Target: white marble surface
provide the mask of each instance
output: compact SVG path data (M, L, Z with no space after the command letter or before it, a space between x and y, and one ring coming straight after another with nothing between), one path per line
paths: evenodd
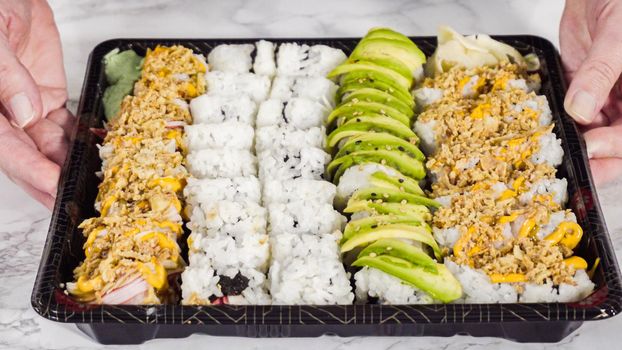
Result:
M216 1L187 0L183 1L155 0L51 0L62 37L71 100L78 100L89 51L100 41L117 37L260 37L305 36L362 36L370 26L387 25L410 35L433 35L439 24L448 23L463 32L486 32L500 34L534 34L543 36L557 44L558 26L563 0L468 1L334 1L324 0L302 1L244 1L240 0ZM55 323L39 317L30 307L30 294L49 222L50 213L27 196L0 174L0 193L4 199L0 202L0 349L36 349L40 348L71 349L101 347L72 326ZM492 338L453 337L449 338L328 337L295 339L260 339L226 338L195 335L185 339L170 339L150 341L140 348L159 349L202 347L219 348L318 349L492 349L545 348L582 349L593 348L609 349L622 328L622 316L610 320L586 324L559 344L549 345L539 344L523 345ZM599 189L601 202L618 255L622 257L622 204L618 201L622 196L622 181Z

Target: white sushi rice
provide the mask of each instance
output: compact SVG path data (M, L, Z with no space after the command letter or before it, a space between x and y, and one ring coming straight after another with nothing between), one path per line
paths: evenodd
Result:
M435 239L441 247L446 247L451 249L455 244L459 238L460 238L461 234L459 229L455 227L445 228L443 229L435 227L432 227L432 232Z
M538 303L569 302L573 302L581 300L591 294L594 289L595 285L590 279L585 270L577 270L573 279L574 285L563 283L556 288L550 283L545 283L540 285L536 284L526 284L523 293L520 294L519 302L526 303Z
M259 172L259 178L264 183L270 180L283 180L300 178L321 180L324 173L325 168L330 160L330 155L318 148L308 147L304 148L274 149L261 151L258 155L258 160L261 165Z
M271 239L271 247L273 260L270 268L269 277L270 292L272 296L272 303L276 305L293 305L297 304L308 305L351 304L353 300L349 279L339 258L337 241L342 237L340 232L315 235L303 235L288 233L280 234L277 239Z
M399 279L377 269L366 266L354 274L355 282L355 290L357 303L366 303L369 297L378 298L379 303L384 304L431 304L435 302L434 299L424 292L413 286L405 284Z
M184 138L189 151L196 151L209 148L217 149L244 150L250 150L252 146L254 135L254 131L253 127L245 123L234 121L229 121L221 123L188 125L184 127Z
M398 172L392 168L381 165L377 163L368 163L348 168L341 177L337 187L335 202L335 206L338 208L344 208L353 193L358 189L370 186L370 182L369 179L372 174L379 171L391 176L398 176Z
M265 234L267 225L267 216L266 209L255 203L250 202L214 201L210 201L204 202L199 202L191 207L190 220L187 225L194 233L206 235L210 232L225 232L231 234L243 233L250 234Z
M193 124L214 123L219 123L227 121L236 121L250 125L254 125L255 116L257 112L257 104L246 94L241 94L234 96L225 96L203 95L193 99L190 103L190 109L193 119Z
M568 201L567 184L567 180L564 178L560 179L554 178L548 179L544 178L531 185L528 191L521 194L519 198L520 202L524 204L528 204L532 202L534 195L551 195L554 202L562 206Z
M422 111L423 110L430 105L440 100L443 96L443 90L437 88L421 87L423 88L416 89L413 93L418 111Z
M271 82L270 77L251 73L237 73L229 72L213 71L205 74L207 89L210 95L237 97L242 94L250 96L253 101L260 102L266 99L270 90Z
M313 147L323 149L325 145L326 137L326 131L324 127L312 127L305 130L299 130L292 126L278 126L274 125L259 128L256 130L255 147L258 152L274 148L279 149L285 148L306 147Z
M266 181L263 185L263 195L264 203L288 203L298 201L306 201L310 203L323 204L327 204L332 205L336 192L336 186L329 182L323 180L301 179L289 179L291 180L278 181L272 180Z
M258 128L268 126L290 126L302 130L323 126L325 120L330 112L328 108L318 102L305 98L292 98L286 101L275 99L269 99L263 102L259 107L256 124Z
M434 130L436 126L437 121L433 119L426 121L417 120L414 124L413 129L419 138L420 142L419 148L428 156L433 155L436 151L437 146L436 143L436 135Z
M335 98L338 87L334 82L322 76L314 77L286 76L276 76L272 84L272 89L270 93L270 98L286 100L303 97L313 100L322 104L327 107L333 108L335 104Z
M246 150L205 149L189 153L187 157L187 167L191 175L200 178L213 178L226 177L230 178L235 177L257 175L256 158L252 153Z
M324 232L332 232L337 230L341 230L347 219L336 211L331 204L319 203L315 203L310 201L298 200L285 203L272 203L268 205L269 221L269 228L271 236L285 233L304 234L318 234Z
M224 178L210 179L198 179L191 177L187 179L187 184L184 189L184 195L188 203L207 203L210 201L221 201L223 200L237 202L245 202L249 201L255 203L260 203L261 195L260 183L256 177L251 176L247 177Z
M251 70L252 62L251 54L254 50L254 45L250 44L221 44L212 49L207 58L212 71L219 71L237 73L247 73Z
M538 140L539 148L538 146L538 151L534 153L531 157L531 161L535 164L540 164L545 163L555 167L559 166L562 162L564 153L561 144L561 140L557 138L553 132L540 136Z
M538 112L538 120L540 126L547 126L551 124L552 120L552 113L546 96L538 95L531 98L526 101L519 103L514 106L514 110L518 112L522 112L528 109Z
M268 235L244 232L231 233L226 231L218 231L205 234L192 234L191 239L192 245L188 248L193 252L201 252L209 261L210 265L214 267L219 273L234 276L238 270L243 267L250 268L263 272L267 272L269 253L269 248Z
M458 265L446 258L445 265L458 280L462 286L464 295L453 303L516 303L518 300L518 295L515 288L510 283L496 284L492 283L487 275L482 272L463 265Z
M279 46L277 56L277 74L283 76L319 76L324 77L331 71L348 58L342 50L323 45L319 45L309 46L305 44L301 45L294 43L284 43Z
M269 77L273 77L276 73L275 48L276 45L274 43L264 40L260 40L255 43L256 49L256 53L255 60L253 64L253 70L255 74L268 76Z

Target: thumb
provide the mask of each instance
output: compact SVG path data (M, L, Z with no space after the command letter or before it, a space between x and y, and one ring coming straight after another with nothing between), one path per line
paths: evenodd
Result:
M622 34L617 28L619 21L613 17L601 19L602 24L596 33L586 58L575 73L567 93L564 106L569 115L579 123L584 124L590 124L595 118L604 105L622 70Z
M4 38L0 38L0 103L13 125L23 128L33 123L40 117L42 109L41 97L37 86L34 80L28 71L20 62Z

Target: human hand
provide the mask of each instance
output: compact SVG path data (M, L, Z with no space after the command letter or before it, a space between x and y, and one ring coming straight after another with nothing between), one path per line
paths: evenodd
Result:
M52 208L56 194L56 189L68 142L68 133L71 129L74 119L64 107L67 95L60 40L51 9L45 0L0 0L0 169L14 182L47 207Z
M622 66L622 2L614 0L567 0L560 26L560 41L562 58L568 80L571 82L564 103L566 111L583 127L592 173L597 184L602 184L612 180L622 174L622 86L620 79Z

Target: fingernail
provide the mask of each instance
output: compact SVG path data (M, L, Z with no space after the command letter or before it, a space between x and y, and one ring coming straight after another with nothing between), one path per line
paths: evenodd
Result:
M590 159L594 156L593 155L595 150L595 147L594 142L586 142L586 148L589 160Z
M21 128L24 128L32 120L34 116L34 112L32 104L26 94L22 93L18 93L11 98L9 102L10 106L11 112L13 116L15 124Z
M596 108L596 102L594 97L589 93L582 90L578 90L574 95L569 103L565 107L567 112L576 120L583 124L588 124L592 121L592 117Z

